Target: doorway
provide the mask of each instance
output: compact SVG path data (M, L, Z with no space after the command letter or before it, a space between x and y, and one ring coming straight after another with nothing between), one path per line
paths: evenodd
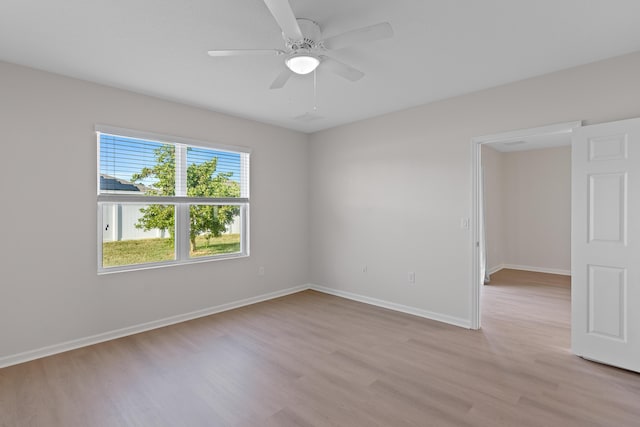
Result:
M563 123L540 127L478 137L472 139L472 163L473 201L471 222L472 234L472 264L471 295L471 329L479 329L481 325L481 294L487 273L487 269L492 267L496 268L495 262L492 266L486 261L491 261L491 256L486 249L486 234L487 230L485 217L487 197L484 190L482 160L482 151L492 146L502 152L509 152L531 150L536 150L561 144L570 145L573 130L581 126L581 121ZM509 265L513 267L531 270L530 266L516 264ZM510 267L503 262L500 267ZM567 271L556 271L561 273Z

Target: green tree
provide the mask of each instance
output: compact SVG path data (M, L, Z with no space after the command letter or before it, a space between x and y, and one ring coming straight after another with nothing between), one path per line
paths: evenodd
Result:
M241 196L239 183L231 180L233 172L220 172L216 174L217 158L215 157L210 160L199 164L193 163L187 166L187 196L196 197L215 197L232 198ZM190 205L190 238L192 251L196 251L196 236L204 234L207 238L220 236L239 213L239 207L234 206ZM139 182L151 178L157 180L147 189L146 194L150 196L175 196L175 147L171 145L164 145L154 150L156 163L153 167L146 167L132 176L132 182ZM137 228L147 231L153 229L168 230L173 238L175 231L175 207L155 204L140 210L143 215L136 224Z

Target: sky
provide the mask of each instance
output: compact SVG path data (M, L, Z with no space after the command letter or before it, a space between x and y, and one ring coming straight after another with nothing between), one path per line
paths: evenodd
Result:
M139 173L144 167L153 167L155 160L154 150L165 144L153 141L105 134L100 133L100 173L129 181L135 173ZM187 164L198 164L208 161L214 157L218 157L216 173L225 172L232 172L231 180L240 182L240 170L241 158L240 154L198 147L190 147L187 153ZM147 186L152 186L155 180L151 178L141 182Z

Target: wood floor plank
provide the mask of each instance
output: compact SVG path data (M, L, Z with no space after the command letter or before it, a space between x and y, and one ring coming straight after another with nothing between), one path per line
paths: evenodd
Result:
M307 291L239 309L84 348L0 370L0 426L280 426L389 426L400 427L423 426L617 426L640 426L640 375L580 359L570 353L570 278L556 275L505 270L493 275L491 283L483 288L483 330L472 331L312 291Z

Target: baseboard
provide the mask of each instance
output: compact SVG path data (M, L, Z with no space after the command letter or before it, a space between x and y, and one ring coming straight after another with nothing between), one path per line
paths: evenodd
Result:
M298 286L224 304L140 324L124 328L103 333L48 346L12 355L0 357L0 368L6 367L79 348L139 333L202 317L265 301L295 293L309 289L309 285Z
M505 268L503 263L499 265L495 266L488 269L487 274L491 275Z
M520 265L507 264L503 264L501 269L509 269L527 271L544 273L555 274L560 275L571 276L571 271L569 270L557 269L540 267L536 267Z
M349 292L312 284L310 284L309 288L316 291L344 298L372 305L425 318L465 328L470 330L471 325L469 320L429 311L369 297Z

